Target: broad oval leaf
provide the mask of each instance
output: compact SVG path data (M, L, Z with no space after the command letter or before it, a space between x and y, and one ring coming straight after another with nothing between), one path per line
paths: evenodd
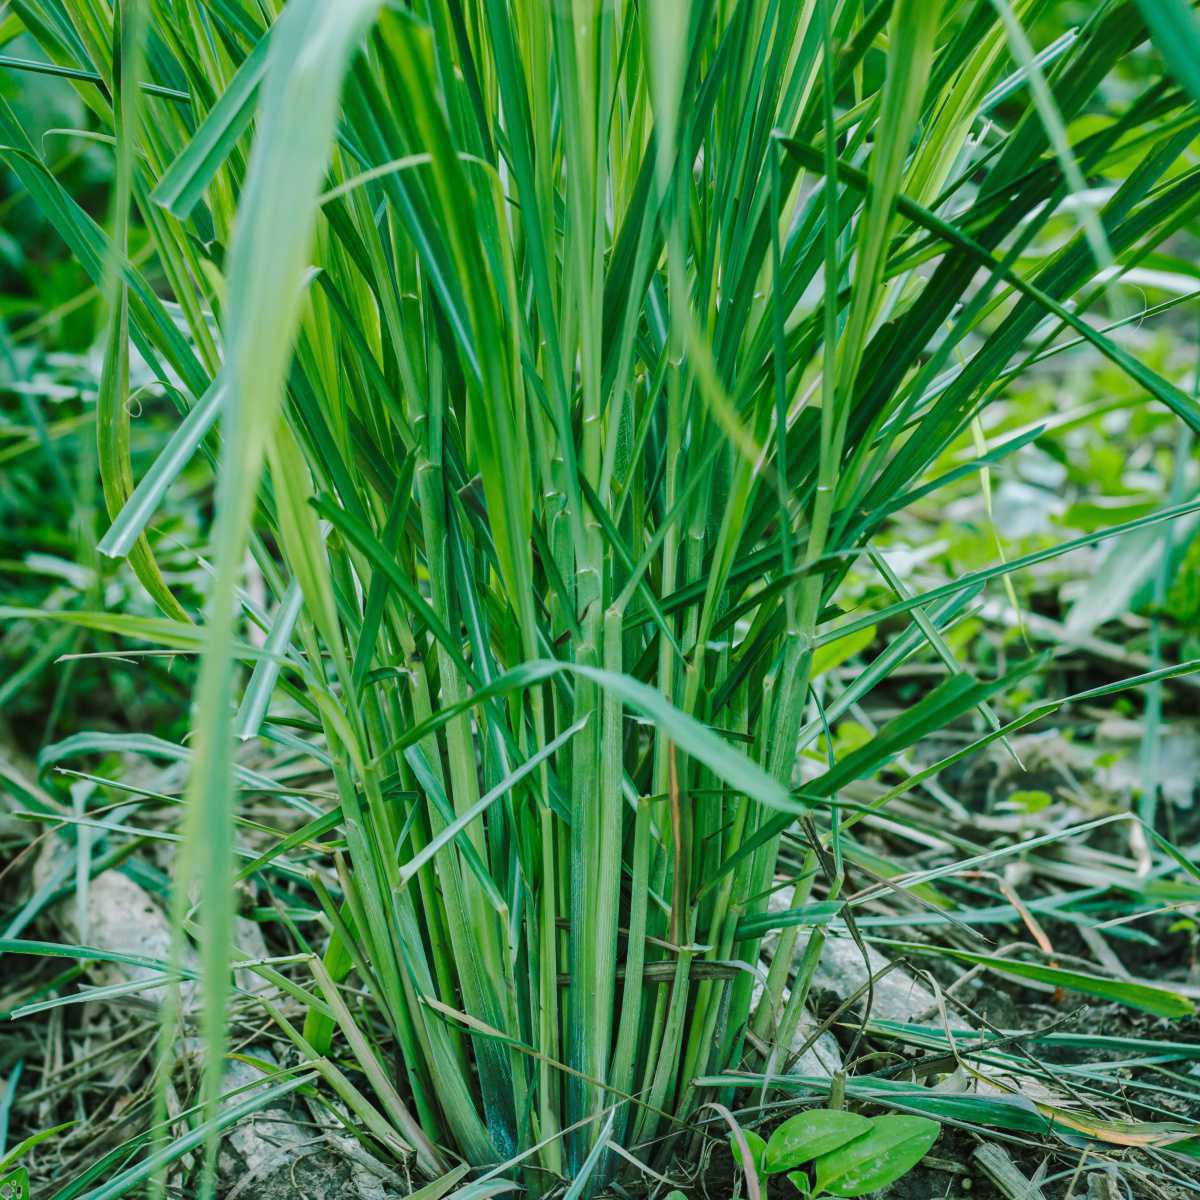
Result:
M761 1178L763 1173L763 1160L767 1144L761 1136L751 1130L743 1129L742 1133L751 1154L753 1160L751 1164L746 1163L740 1146L736 1138L730 1135L729 1142L735 1164L748 1173L752 1170L756 1176Z
M873 1120L867 1135L816 1159L816 1186L838 1197L857 1197L883 1188L908 1172L920 1161L935 1143L940 1132L940 1124L924 1117L890 1114Z
M873 1124L870 1118L852 1112L828 1109L816 1109L797 1114L777 1127L769 1139L762 1160L763 1170L768 1174L787 1171L827 1154L868 1133Z

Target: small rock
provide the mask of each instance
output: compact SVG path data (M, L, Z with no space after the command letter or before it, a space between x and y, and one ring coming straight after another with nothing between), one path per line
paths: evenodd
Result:
M775 914L788 911L792 906L793 897L790 888L777 888L768 896L766 908L768 912ZM772 958L778 945L781 933L780 929L772 929L763 935L760 945L760 954L768 960Z
M801 1076L829 1077L842 1068L843 1062L839 1046L833 1034L827 1030L819 1034L813 1044L804 1049L817 1027L817 1023L809 1012L805 1011L801 1015L786 1058L791 1059L799 1052L789 1070L789 1074ZM765 989L760 979L755 985L751 1009L756 1010L762 1001ZM779 1008L780 1014L785 1009L790 993L785 989L781 997Z
M74 896L57 905L54 913L67 939L111 952L169 963L172 955L172 930L166 915L141 886L117 870L107 870L90 880L87 898L87 929L80 928L78 909ZM101 985L124 981L148 981L161 977L161 971L154 968L122 963L96 963L91 969L92 978ZM144 989L136 995L143 1003L160 1004L164 996L165 986ZM195 990L195 985L185 981L182 987L185 1007ZM189 952L184 959L185 966L194 967L196 958Z
M827 1030L820 1033L814 1042L795 1059L790 1069L790 1075L830 1077L844 1067L840 1047L832 1034ZM794 1054L809 1041L817 1027L817 1023L808 1012L801 1015L789 1054Z
M1115 1168L1095 1171L1088 1175L1087 1200L1123 1200L1123 1194L1116 1177Z
M53 913L66 940L116 953L167 963L171 961L173 938L170 920L151 895L136 882L117 870L106 870L89 881L87 900L87 928L81 928L77 901L73 895L56 906ZM97 962L89 970L97 985L153 980L161 973L154 968L125 963ZM238 916L234 932L239 951L254 958L266 958L268 951L259 924ZM260 991L269 985L258 975L246 969L236 973L238 985L248 991ZM165 988L159 986L136 993L140 1002L156 1005L162 1002ZM183 1006L187 1009L195 997L196 983L185 980L181 987ZM190 944L184 950L183 966L195 970L198 961ZM42 879L49 877L48 859L44 856L37 866Z
M890 961L872 947L867 946L867 962L856 942L850 939L830 936L827 940L812 981L813 991L832 994L840 1003L866 984L870 976L874 976L871 1017L905 1023L920 1023L935 1019L939 1011L936 997L903 968L893 967L889 971ZM865 1002L866 993L859 1003Z

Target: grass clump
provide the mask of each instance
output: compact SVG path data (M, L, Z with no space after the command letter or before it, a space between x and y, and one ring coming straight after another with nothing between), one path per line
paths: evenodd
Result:
M174 910L181 937L198 940L207 1067L198 1139L165 1141L160 1159L216 1135L239 883L250 876L306 904L320 922L295 933L300 967L267 1011L379 1150L409 1152L430 1178L457 1160L516 1173L534 1193L571 1181L570 1195L688 1149L706 1104L738 1095L733 1070L764 1080L785 1066L830 920L854 924L844 881L864 805L844 789L889 770L877 807L933 777L894 764L930 734L976 714L974 749L1008 736L989 702L1041 665L1034 655L983 681L960 665L942 634L990 582L1071 547L1056 546L916 594L886 560L888 524L909 506L1021 452L1041 431L1026 431L943 465L1032 361L1082 339L1188 427L1200 428L1200 407L1121 341L1131 314L1120 280L1197 215L1195 82L1186 63L1121 76L1149 35L1138 3L1101 3L1068 32L1047 0L693 0L689 3L343 0L135 2L15 0L12 9L113 140L116 188L106 233L62 187L2 100L4 158L108 299L97 417L108 526L99 549L129 561L160 615L76 610L72 622L201 656ZM337 799L293 797L301 830L238 859L240 807L257 783L234 768L237 739L300 747L326 770ZM153 515L193 458L218 464L202 613L159 569ZM927 646L946 676L841 758L828 753L830 724ZM131 353L178 399L178 424L147 465L131 458ZM843 586L857 571L888 596L869 612L842 611ZM754 983L762 936L783 930L760 998ZM822 675L855 655L862 669L835 695ZM1196 506L1183 501L1118 529L1145 528ZM1151 35L1195 36L1182 4L1178 26L1151 21ZM321 845L317 869L295 871L288 853ZM140 268L129 260L131 231L154 248ZM341 986L352 976L367 999L351 1007ZM786 913L767 909L780 886L790 889ZM1049 30L1037 56L1025 31Z

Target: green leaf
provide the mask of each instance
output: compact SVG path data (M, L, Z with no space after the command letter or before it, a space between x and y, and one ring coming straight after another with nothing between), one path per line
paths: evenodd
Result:
M742 1150L735 1136L730 1135L729 1142L735 1164L748 1174L753 1173L756 1178L763 1178L764 1168L764 1159L767 1143L760 1135L750 1129L742 1129L742 1134L752 1157L752 1162L748 1164L744 1161Z
M11 954L67 958L86 961L99 961L112 962L135 967L168 972L168 964L161 960L109 950L101 947L81 946L20 939L0 939L0 954ZM195 977L191 972L184 970L182 974L189 978Z
M820 647L814 652L811 673L812 678L817 678L847 661L871 645L875 638L876 626L869 625L840 639L828 643Z
M844 1110L814 1109L797 1114L785 1121L772 1132L762 1159L762 1168L767 1174L787 1171L833 1151L871 1131L872 1121L864 1116Z
M285 7L272 34L258 127L230 251L225 328L225 399L214 536L214 571L206 615L205 652L193 704L194 766L188 781L185 838L176 889L176 927L180 927L192 886L199 888L203 1000L199 1032L206 1050L202 1091L206 1104L206 1172L201 1191L209 1192L216 1142L215 1116L227 1035L226 1008L234 911L232 712L229 699L234 689L235 603L249 532L250 518L267 448L279 420L287 371L299 322L321 187L333 147L342 79L361 37L378 10L380 0L345 0L334 7L315 0L299 0Z
M913 953L949 957L960 961L983 966L1009 976L1028 979L1112 1001L1159 1016L1175 1018L1190 1016L1196 1011L1194 1002L1184 995L1162 988L1127 980L1110 979L1082 972L1007 959L954 948L914 943L893 943Z
M98 392L96 418L98 460L104 501L110 517L115 517L133 492L129 364L129 287L121 268L127 255L134 166L133 131L139 122L140 90L136 87L142 73L145 33L145 14L140 5L127 14L118 27L121 72L114 102L118 113L112 238L104 268L104 290L108 311L108 328ZM140 536L129 547L130 562L137 577L166 616L185 622L190 619L164 579L147 538Z
M113 517L109 528L96 546L102 554L113 557L123 557L129 554L162 501L170 486L183 470L217 419L222 404L223 390L219 382L215 382L193 406L171 435L151 466Z
M257 735L268 710L272 693L278 680L282 658L287 652L294 628L303 604L303 593L294 579L282 598L264 646L264 656L256 663L239 708L236 721L236 735L244 741Z
M785 813L800 814L807 811L807 806L793 799L788 790L745 754L723 740L713 731L666 700L659 691L626 675L576 664L552 664L558 668L595 681L598 685L650 719L685 753L703 763L735 790L746 793L765 806Z
M721 739L716 733L666 700L660 692L627 675L575 663L536 659L513 668L489 684L409 730L387 748L386 754L410 746L486 699L519 691L563 673L587 678L652 721L679 748L707 766L735 790L747 794L765 806L792 815L807 813L809 807L791 798L791 793L741 751Z
M934 1145L942 1128L937 1122L918 1116L889 1114L874 1119L866 1135L818 1158L815 1165L817 1187L840 1197L858 1197L885 1187L912 1169Z
M1196 101L1200 103L1200 20L1193 6L1185 0L1136 0L1153 42L1180 83Z
M70 1121L40 1131L25 1138L0 1158L0 1172L6 1171L18 1160L32 1149L42 1143L72 1127L76 1122ZM0 1179L0 1183L8 1182Z
M267 30L244 60L184 149L166 170L152 194L152 199L182 221L188 218L216 173L225 162L242 133L247 129L254 115L259 87L266 72L271 31Z
M899 194L895 199L898 212L932 233L949 245L964 251L1035 304L1073 329L1136 382L1173 411L1195 431L1200 431L1200 406L1191 396L1150 368L1122 347L1092 327L1086 320L993 255L990 251L953 223L945 220L911 198ZM819 150L796 141L788 140L783 143L810 169L821 170L824 162ZM838 177L858 189L868 190L868 176L851 165L838 161Z

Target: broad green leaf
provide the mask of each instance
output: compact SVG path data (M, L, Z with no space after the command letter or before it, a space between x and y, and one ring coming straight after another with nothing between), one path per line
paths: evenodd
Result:
M871 1128L864 1136L818 1158L815 1164L816 1186L840 1197L855 1197L879 1190L897 1180L919 1163L932 1147L940 1134L940 1124L919 1116L889 1114L871 1120Z
M740 1144L735 1136L730 1136L729 1141L735 1164L748 1174L753 1173L760 1179L764 1178L764 1159L767 1143L761 1136L752 1130L743 1129L742 1134L753 1158L749 1164L744 1161Z
M772 1132L762 1159L762 1168L767 1173L785 1172L831 1152L868 1133L874 1127L870 1118L844 1110L814 1109L797 1114L785 1121Z

